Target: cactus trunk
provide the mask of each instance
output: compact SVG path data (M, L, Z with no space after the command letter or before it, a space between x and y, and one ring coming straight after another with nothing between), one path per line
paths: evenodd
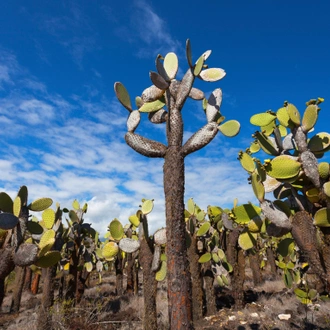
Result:
M206 313L208 316L216 314L217 311L215 298L214 283L214 276L211 267L211 262L209 261L203 265L204 267L203 276L205 285L205 289L206 309Z
M32 273L32 271L30 267L27 267L26 269L26 273L24 281L24 285L23 290L26 291L30 291L31 289Z
M35 273L31 284L31 292L33 295L37 295L39 286L40 279L41 275L39 273Z
M118 253L117 257L115 261L116 279L116 294L119 296L123 294L124 293L123 282L123 260L121 254L122 253Z
M10 311L13 313L19 312L22 294L23 290L25 275L25 267L22 267L16 266L15 286L13 294L13 298Z
M178 127L178 121L176 125L168 128L168 133L170 134L169 145L165 158L164 169L164 186L166 205L167 255L168 283L169 319L171 329L193 329L192 320L192 306L191 281L187 254L185 221L184 218L184 158L181 152L181 146L171 145L171 138Z
M252 253L249 255L249 259L250 267L252 271L254 286L257 286L263 283L263 280L260 267L260 261L258 252L257 252L253 254Z

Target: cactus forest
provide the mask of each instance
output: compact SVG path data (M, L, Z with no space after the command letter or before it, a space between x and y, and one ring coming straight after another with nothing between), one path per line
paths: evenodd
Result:
M85 326L97 329L120 329L130 315L128 310L120 321L112 311L124 303L124 298L130 300L142 296L142 303L133 307L139 311L139 319L128 322L131 329L234 329L229 324L211 328L213 318L228 320L229 311L242 311L251 301L245 285L250 280L251 290L266 283L280 282L283 290L282 300L293 297L295 302L306 309L328 303L330 283L330 163L321 159L330 149L330 132L315 133L318 119L322 120L322 98L309 99L303 109L285 100L277 109L251 114L250 123L240 123L234 119L225 121L226 109L221 109L222 91L218 86L209 94L193 86L196 80L220 84L226 73L222 68L209 68L207 63L212 51L207 51L195 58L188 39L182 69L182 79L178 79L179 57L173 52L155 57L155 70L149 73L151 82L135 100L135 106L123 82L114 83L114 91L120 103L128 112L126 142L133 151L150 158L163 158L163 185L165 200L154 200L152 195L135 203L136 211L127 219L110 218L104 239L84 218L89 206L76 200L67 208L44 196L29 202L28 190L23 181L15 197L4 192L0 192L0 302L3 315L17 315L22 309L23 295L28 293L37 299L37 317L34 329L77 329L83 326L74 325L73 315L81 310L85 311ZM253 125L256 130L247 145L241 145L237 158L251 187L251 202L241 204L237 198L229 209L221 200L203 210L193 198L185 199L185 158L208 145L219 132L227 139L238 135L241 125ZM183 112L189 112L194 101L204 113L206 123L183 144L184 125ZM148 120L153 124L166 126L166 144L150 139L149 134L137 133L140 120ZM147 220L154 207L154 203L165 203L166 226L152 233ZM100 289L110 275L113 280L111 289ZM94 287L98 290L92 299L89 293ZM268 324L268 330L277 326Z

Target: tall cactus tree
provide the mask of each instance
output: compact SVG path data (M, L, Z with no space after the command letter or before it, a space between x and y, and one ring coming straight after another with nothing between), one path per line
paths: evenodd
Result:
M130 112L127 122L128 131L125 136L126 143L137 152L147 157L157 158L164 158L164 187L166 206L167 250L169 317L171 329L192 329L192 307L191 284L185 236L184 201L184 160L186 156L202 148L212 141L219 130L226 136L235 136L239 131L240 126L238 122L233 120L223 123L224 118L219 111L222 99L221 89L215 89L207 101L202 91L192 87L196 77L202 80L212 82L222 79L225 75L225 70L218 68L209 68L204 64L212 51L208 51L201 55L194 65L192 61L190 41L186 41L186 55L189 67L181 81L175 79L178 69L178 59L175 53L168 53L164 58L159 54L156 59L156 67L158 72L150 72L150 77L153 85L143 91L142 96L136 98L137 111L132 109L129 95L125 87L119 82L114 83L115 92L121 104ZM194 134L187 142L183 145L183 121L181 111L188 97L197 100L202 100L207 119L207 124ZM140 121L140 113L148 113L149 120L155 124L166 123L167 145L144 137L134 133Z

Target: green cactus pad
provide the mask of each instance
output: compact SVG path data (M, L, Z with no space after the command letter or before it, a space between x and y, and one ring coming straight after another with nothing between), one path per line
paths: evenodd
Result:
M137 240L136 240L129 238L122 238L119 242L119 248L126 253L132 253L137 251L140 247L140 242Z
M242 166L247 172L251 173L255 170L256 166L254 161L253 159L248 153L244 152L239 152L238 158Z
M326 180L327 179L328 179L330 171L330 164L327 162L322 162L318 164L318 171L321 178Z
M220 261L220 259L217 253L213 252L210 254L212 255L212 259L215 263L219 263Z
M273 121L269 124L265 126L261 126L260 129L265 135L270 136L274 131L276 127L276 125L275 120Z
M119 249L118 245L114 242L110 242L106 244L105 244L102 250L102 255L106 260L110 261L118 254L119 250Z
M239 133L240 129L240 124L238 121L234 120L230 120L219 126L218 127L219 131L227 137L233 137L237 135Z
M211 253L208 252L204 254L199 258L198 262L201 263L205 263L211 260L212 256Z
M166 277L167 271L167 263L166 261L162 261L161 264L160 268L156 273L155 275L155 279L159 282L163 281Z
M80 208L80 204L77 199L75 199L72 204L72 206L75 210L79 210Z
M154 112L161 109L165 106L165 102L162 101L164 100L155 100L157 101L149 102L145 102L139 109L140 112L147 113Z
M288 104L287 107L287 111L291 121L296 125L299 126L300 124L300 114L297 108L292 104Z
M194 68L193 73L195 76L199 76L203 67L204 63L205 60L203 55L202 54L195 64Z
M146 215L150 213L153 209L154 205L153 200L145 200L142 205L141 210L144 215Z
M294 239L290 238L286 238L279 242L279 243L277 247L277 253L278 253L284 258L291 254L293 251L295 247Z
M239 246L244 250L248 250L254 247L256 243L257 235L257 234L249 232L250 231L246 231L239 235L238 242Z
M151 80L154 85L158 88L162 90L166 90L169 86L169 82L166 81L159 73L151 71L149 74Z
M45 228L50 229L52 228L55 222L55 211L51 209L46 209L42 214L42 219L45 226Z
M306 109L303 116L302 123L302 128L304 132L307 132L311 130L314 126L315 125L318 118L318 113L319 109L317 105L309 105Z
M13 214L18 217L20 216L21 208L21 200L19 196L17 196L14 201L13 206Z
M261 203L264 199L265 195L265 189L263 184L260 179L260 176L255 172L254 171L251 175L251 182L254 194Z
M121 240L124 235L124 231L123 227L121 223L118 219L114 219L110 224L109 227L110 233L114 240Z
M217 284L221 287L225 286L224 285L224 283L222 278L219 274L217 277L216 275Z
M268 175L279 180L292 178L299 174L299 173L301 169L301 164L296 160L292 157L288 155L281 155L274 158L268 163L265 166Z
M321 208L315 213L314 218L314 222L313 220L314 225L321 227L330 227L330 209L325 208Z
M274 145L273 139L272 139L263 133L257 132L256 131L255 135L260 146L265 153L275 156L279 154L279 151L276 145L275 143Z
M0 239L6 236L7 230L4 230L0 228Z
M89 262L84 263L84 267L86 268L86 271L90 273L93 269L93 263L89 261Z
M249 149L252 154L255 153L257 153L260 149L261 148L260 145L256 139L255 141L253 141L250 145Z
M226 260L226 257L224 251L222 249L218 249L217 254L218 252L218 255L221 261L224 260Z
M311 188L306 191L306 196L311 203L317 203L319 200L319 192L318 188Z
M0 213L0 228L4 230L8 230L13 229L17 225L19 221L18 217L17 217L11 213L3 212L4 213Z
M75 222L79 223L80 222L79 218L77 214L74 210L70 210L69 212L69 216L70 220L74 223Z
M205 222L198 230L196 234L197 238L198 237L205 235L209 230L211 225L210 222Z
M28 194L28 190L26 186L21 186L18 192L18 194L16 195L20 197L22 206L27 206Z
M193 198L190 198L187 202L187 211L188 211L190 215L194 214L195 210L195 204L193 200Z
M178 59L176 54L172 52L170 52L165 56L163 65L168 77L169 77L170 80L174 79L178 70Z
M324 182L323 189L324 193L328 196L326 197L330 197L330 183L329 181L325 183Z
M131 215L129 218L130 223L134 226L137 227L139 226L140 222L139 218L134 214L135 215Z
M144 102L140 96L137 96L135 99L135 104L137 109L138 109L142 106Z
M251 219L247 225L248 230L252 233L259 233L261 230L263 223L262 219L258 216L253 219Z
M0 210L4 212L12 213L13 211L13 202L11 198L8 194L4 192L0 192Z
M268 113L261 113L253 115L250 119L250 122L252 125L259 126L259 127L266 126L273 122L276 118L276 116L272 114Z
M261 208L255 205L251 204L243 204L233 208L233 212L236 218L235 221L236 222L240 224L246 224L252 219L259 216L261 212Z
M39 256L41 257L47 253L53 246L55 242L55 231L51 229L46 231L45 231L40 240L39 245L40 253L39 251Z
M278 124L278 128L280 132L281 137L284 137L288 134L287 129L286 127L280 124L279 126Z
M292 120L291 122L290 117L287 110L287 107L282 107L284 108L280 108L276 113L277 118L281 125L283 125L285 127L291 127L292 125Z
M58 263L61 259L62 257L60 252L58 251L48 251L45 255L38 259L35 265L42 268L48 268L53 266Z
M167 239L166 234L166 228L162 228L158 230L154 233L154 240L155 244L159 245L163 245L166 244Z
M27 228L28 230L31 234L40 235L42 234L44 229L43 228L38 222L32 221L28 221L27 224Z
M208 68L210 69L206 69L200 72L199 78L200 78L205 81L210 82L214 82L220 80L225 77L226 73L223 69L219 68Z
M28 205L28 208L32 211L43 211L52 205L53 201L51 198L40 198L38 199L37 199Z
M315 135L309 140L308 144L308 148L313 152L319 152L323 151L330 146L330 134L325 132L323 132Z
M131 112L132 110L132 108L130 98L128 93L126 89L122 83L118 82L117 81L114 85L114 87L115 93L119 101L127 110Z

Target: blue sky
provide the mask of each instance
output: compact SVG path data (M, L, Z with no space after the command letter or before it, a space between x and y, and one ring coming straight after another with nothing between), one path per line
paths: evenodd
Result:
M65 207L69 207L74 198L89 204L87 220L103 233L112 218L117 217L125 223L129 215L135 212L142 198L155 198L155 209L150 216L152 231L164 225L164 198L162 184L162 159L145 159L125 145L127 111L116 100L113 89L114 82L119 81L125 85L133 99L151 84L148 73L155 70L154 62L157 55L173 51L179 56L179 79L188 67L184 56L186 38L191 40L193 56L196 60L206 49L212 49L212 54L208 61L209 67L221 67L228 73L224 79L215 83L195 82L207 95L218 86L223 90L222 112L226 119L239 119L242 127L239 135L231 139L218 135L206 148L186 158L186 200L191 197L204 209L209 205L230 206L236 196L240 203L255 200L244 171L237 160L237 152L247 147L256 128L248 122L253 114L270 109L276 111L287 100L293 103L303 112L306 101L312 98L325 97L316 131L327 131L330 123L330 55L330 4L326 1L271 1L222 1L218 0L190 1L149 1L145 0L99 1L35 1L2 1L0 8L0 121L1 129L0 188L14 197L19 186L24 184L29 187L30 199L43 196L51 197ZM205 124L206 120L199 102L188 102L184 109L185 139ZM164 142L165 134L164 126L151 125L144 116L137 133Z

